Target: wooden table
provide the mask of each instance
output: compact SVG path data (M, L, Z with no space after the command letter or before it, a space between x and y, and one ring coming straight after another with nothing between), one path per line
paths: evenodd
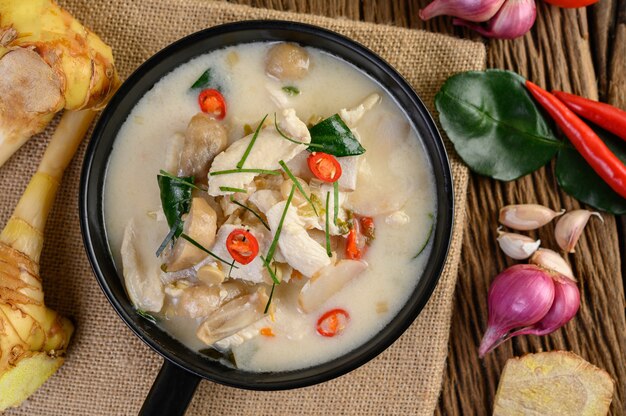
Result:
M620 256L620 234L623 248L626 222L604 214L605 223L592 220L570 259L581 288L581 308L576 318L562 329L547 337L521 337L506 343L482 360L478 359L477 348L487 321L487 290L492 277L514 262L504 257L496 245L497 212L501 206L513 203L538 203L557 208L575 209L581 205L557 188L551 165L512 183L497 182L474 174L471 179L467 198L468 207L461 262L452 321L448 361L437 415L479 415L490 414L501 371L508 358L542 350L570 350L608 371L616 381L616 391L611 408L611 415L626 415L626 327L624 289ZM626 0L602 0L588 9L559 9L539 1L537 22L529 34L515 41L486 40L489 67L513 70L545 87L560 89L609 102L626 110ZM450 17L441 17L422 23L416 12L431 0L234 0L249 5L405 26L478 39L476 35L452 26ZM546 246L555 247L552 224L541 229L537 234Z

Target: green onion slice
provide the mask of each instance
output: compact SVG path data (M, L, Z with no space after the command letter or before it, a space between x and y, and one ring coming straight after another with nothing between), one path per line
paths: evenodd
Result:
M287 136L279 127L277 122L276 113L274 113L274 122L276 131L278 132L280 136L289 141L293 143L305 145L309 147L313 147L321 148L325 147L321 144L320 144L301 142Z
M156 257L159 257L164 250L167 246L174 238L179 226L180 226L180 221L173 225L163 241L159 247L156 252Z
M257 169L252 168L248 169L243 168L241 169L234 169L218 171L210 172L208 176L213 176L229 174L242 173L254 173L272 175L280 175L280 172L275 170Z
M325 229L326 249L326 250L328 257L332 257L332 254L330 246L329 220L329 206L330 192L327 192L326 199L326 204L325 221L326 225Z
M280 281L273 270L271 268L269 264L269 260L268 259L263 257L264 256L260 256L261 259L264 265L268 271L275 285L276 284L280 284Z
M275 252L279 237L282 229L283 223L287 213L295 191L296 187L297 186L293 185L292 186L290 193L286 202L285 207L280 220L273 239L267 254L265 262L266 266L269 266L269 262L273 259L274 252Z
M242 168L251 150L254 145L259 133L262 126L264 122L268 115L269 114L266 114L257 127L257 128L252 138L241 159L237 164L236 166L239 170L240 169Z
M428 244L432 235L433 230L434 226L434 217L432 213L427 214L431 220L430 228L428 232L427 236L423 244L416 254L412 258L415 259L422 254L422 253Z
M247 193L247 190L240 188L224 186L221 186L219 187L220 191L226 192L245 193Z
M338 181L334 181L336 182L333 182L333 186L334 206L334 224L337 225L338 216L339 210L339 198Z
M286 164L283 160L280 160L279 163L291 180L296 187L306 200L308 201L316 215L319 215L313 203L310 198L305 192L300 183L290 170Z
M264 314L267 314L268 311L272 300L276 284L275 281L272 285L272 288L270 293L269 298L264 310Z
M271 231L270 227L256 211L246 205L243 204L237 201L231 196L230 201L235 204L239 206L252 213L255 217L259 219L259 220L265 228Z
M174 181L200 191L208 191L206 190L208 189L199 187L192 182L187 181L183 178L176 176L164 170L160 170L158 175L163 176L171 179Z
M199 249L203 251L218 260L226 264L232 264L227 261L216 255L204 247L199 243L184 233L181 233L180 237L183 238ZM233 264L232 268L239 268Z

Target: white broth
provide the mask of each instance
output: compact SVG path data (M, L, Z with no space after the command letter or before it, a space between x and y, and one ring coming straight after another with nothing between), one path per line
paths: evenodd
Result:
M382 86L343 60L314 48L306 48L310 63L301 79L279 80L266 74L267 53L276 43L253 43L221 49L195 58L163 77L135 106L117 136L108 167L104 191L104 211L108 241L119 273L125 275L128 294L137 307L157 317L160 326L190 348L199 351L209 347L232 354L238 368L255 372L293 370L323 363L346 353L368 341L392 319L407 300L419 280L430 253L429 239L436 211L434 177L423 147L403 112ZM191 118L198 112L198 91L189 88L207 68L211 68L212 86L219 88L226 102L226 117L218 123L226 129L229 147L212 161L211 172L228 162L228 152L234 153L238 140L251 140L250 127L254 130L267 113L268 121L251 150L250 160L272 164L273 150L264 159L253 153L277 141L288 150L299 154L287 164L312 187L322 209L329 194L329 221L334 223L333 186L314 181L305 161L309 154L302 145L277 138L273 117L276 112L280 126L295 138L297 127L355 107L376 93L379 101L363 113L362 118L350 127L365 149L354 168L343 165L338 225L326 225L324 216L303 218L308 202L287 209L273 264L287 274L275 289L267 314L257 309L251 323L232 335L209 344L195 333L207 318L202 308L180 310L183 295L221 290L219 309L247 294L258 305L257 290L266 306L273 282L260 260L229 270L229 266L210 257L203 261L227 281L241 282L241 276L252 279L245 284L235 283L234 300L224 299L223 283L202 281L197 267L183 269L192 274L181 279L173 271L169 248L160 258L154 254L170 230L163 216L157 174L168 167L167 154L177 133L184 135ZM267 195L279 196L270 209L261 209L260 194L250 196L261 188L257 179L246 195L219 190L210 195L194 190L194 196L209 201L209 211L217 212L217 239L207 250L232 260L220 237L220 229L247 228L259 241L259 257L266 254L277 231L272 211L282 213L287 199L271 184ZM305 308L299 297L310 277L293 270L314 268L314 282L326 270L331 270L328 281L332 281L332 270L344 261L360 272L322 303ZM327 227L332 243L332 258L321 259L323 267L306 263L308 253L288 249L289 232L299 233L298 221L308 221L319 229L313 231L310 225L302 226L310 237L318 241L320 250L325 250L325 233ZM347 256L345 249L349 227L365 224L362 217L372 217L376 235L360 259L336 261ZM237 210L225 200L232 195L257 211L270 224L271 232L258 223L252 227L245 221L258 221L240 209L225 223L224 205ZM318 318L332 309L343 309L349 316L348 322L331 322L335 336L322 336L318 330ZM229 175L209 176L208 183L229 183ZM128 223L133 222L133 241L123 244ZM352 173L357 185L354 191L345 186ZM268 179L291 181L283 172ZM284 90L285 86L298 88L298 95ZM296 140L308 142L306 128L303 137ZM293 213L295 223L287 223ZM238 318L228 318L234 326ZM150 300L135 299L150 295ZM295 109L291 116L285 109ZM161 271L164 263L169 273ZM135 274L129 278L131 266ZM213 236L201 235L213 241Z

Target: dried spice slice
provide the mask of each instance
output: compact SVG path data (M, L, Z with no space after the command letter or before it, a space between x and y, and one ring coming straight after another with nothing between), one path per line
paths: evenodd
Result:
M493 416L543 415L578 416L598 416L607 414L614 392L614 382L607 372L589 363L574 353L562 351L554 351L526 355L520 358L509 359L504 367L495 400Z

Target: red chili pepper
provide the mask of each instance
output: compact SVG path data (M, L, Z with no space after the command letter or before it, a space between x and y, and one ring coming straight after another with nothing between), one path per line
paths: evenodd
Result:
M200 92L198 98L198 102L201 110L205 113L212 114L219 120L223 119L226 115L226 103L224 98L220 92L215 89L205 89Z
M348 312L343 309L338 308L327 311L317 320L317 332L321 335L327 337L333 337L341 333L346 327L350 319Z
M365 251L366 247L366 239L363 235L361 231L361 223L358 218L354 218L352 222L352 226L349 231L347 238L345 252L345 258L353 260L357 260L361 259Z
M617 158L588 125L587 125L553 95L527 80L526 86L532 95L551 116L577 150L598 175L616 192L626 199L626 167L621 160Z
M230 255L236 262L244 265L250 263L255 258L259 251L259 247L257 239L249 232L243 229L236 229L229 234L226 241L226 247Z
M619 109L608 104L595 101L571 94L559 91L551 92L570 109L578 115L588 120L623 139L626 140L626 111Z
M375 227L374 223L373 218L369 217L361 217L360 221L362 228L362 234L365 236L367 245L370 245L375 238Z
M342 173L341 166L335 157L329 154L321 152L312 152L307 159L308 165L312 173L319 179L326 182L334 182L338 180Z

